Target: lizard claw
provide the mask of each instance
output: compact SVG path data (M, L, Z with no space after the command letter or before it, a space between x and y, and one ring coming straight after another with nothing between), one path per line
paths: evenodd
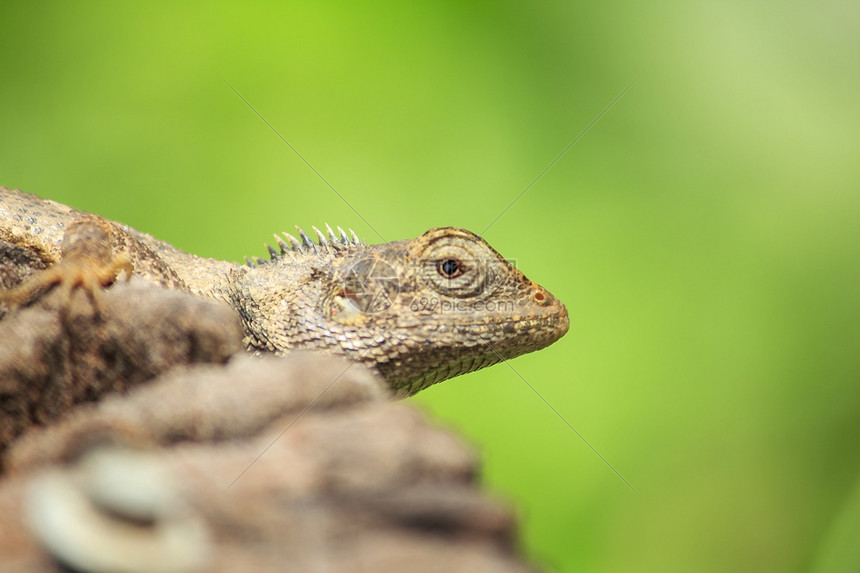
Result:
M130 278L133 268L130 257L124 252L113 255L107 262L87 257L79 257L65 258L54 266L38 273L22 284L13 289L0 293L0 301L6 304L10 310L24 305L30 302L47 289L57 286L61 287L63 306L68 304L75 289L80 288L84 290L97 312L101 313L103 308L100 298L101 290L115 282L122 271L126 272L126 278Z
M38 273L30 279L12 290L0 294L0 302L5 302L11 309L30 302L46 289L59 285L62 293L62 308L67 307L76 288L82 288L87 294L97 312L101 315L102 307L99 297L101 289L116 281L120 272L124 270L129 278L133 269L130 255L115 248L115 229L110 222L96 215L85 214L78 217L69 225L64 234L61 247L62 257L55 265Z

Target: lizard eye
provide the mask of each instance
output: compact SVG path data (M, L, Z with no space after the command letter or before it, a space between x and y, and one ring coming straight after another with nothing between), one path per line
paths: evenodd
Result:
M477 296L484 291L486 270L483 264L483 260L476 257L476 253L460 248L447 247L443 253L434 253L424 264L423 272L425 280L440 294L461 298Z
M479 237L467 231L453 228L440 228L429 231L417 240L415 256L418 264L418 271L424 284L440 295L461 299L479 299L488 297L495 293L501 284L501 280L510 273L508 263Z
M439 273L443 278L452 279L462 275L464 271L460 262L456 259L448 258L438 262L437 269Z

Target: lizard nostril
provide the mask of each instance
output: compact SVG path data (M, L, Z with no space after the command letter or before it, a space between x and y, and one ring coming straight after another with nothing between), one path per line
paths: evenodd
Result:
M541 305L546 305L549 301L548 297L544 290L539 288L533 291L533 298L535 302Z

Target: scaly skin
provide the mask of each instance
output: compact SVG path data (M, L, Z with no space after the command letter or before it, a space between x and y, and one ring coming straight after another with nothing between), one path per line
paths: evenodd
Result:
M238 313L244 325L248 349L283 354L291 349L304 348L345 355L374 367L398 395L411 395L437 382L549 346L567 332L569 323L566 307L546 290L530 280L478 236L466 230L450 227L432 229L414 239L367 246L353 234L316 231L316 242L299 230L300 240L284 233L286 241L276 236L278 250L267 246L271 260L252 259L247 266L194 256L126 226L24 193L0 187L0 239L9 248L23 248L50 267L3 298L13 303L28 299L42 287L66 280L89 289L108 285L130 261L134 278L228 303Z

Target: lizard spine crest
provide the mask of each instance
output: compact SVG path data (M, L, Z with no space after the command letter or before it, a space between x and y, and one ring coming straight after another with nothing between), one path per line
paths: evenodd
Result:
M303 230L299 226L295 226L300 239L289 233L282 231L283 238L275 234L273 235L278 249L265 242L264 246L269 254L269 259L257 257L244 257L248 267L253 267L268 264L282 260L288 255L293 261L300 257L311 256L317 256L322 254L335 255L343 251L350 250L366 246L366 242L360 240L354 230L348 229L349 235L342 227L337 226L338 234L326 223L327 235L315 226L311 226L317 238L316 242Z

